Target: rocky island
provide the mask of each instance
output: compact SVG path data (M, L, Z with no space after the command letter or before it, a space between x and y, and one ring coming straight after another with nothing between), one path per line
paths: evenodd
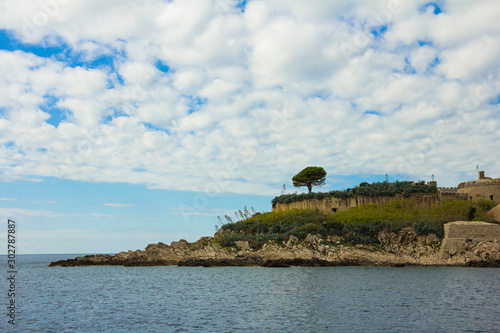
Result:
M323 193L295 194L283 195L273 200L273 211L265 213L250 212L245 208L234 213L239 221L234 222L229 216L225 216L227 223L222 223L213 237L203 237L192 243L182 240L169 245L162 243L150 244L143 250L123 252L114 255L100 254L53 262L50 266L77 266L100 265L144 266L161 265L198 266L242 266L255 265L268 267L369 265L380 266L477 266L500 267L500 205L493 199L497 194L490 195L490 200L485 199L483 194L461 193L455 188L437 188L435 182L385 182L369 184L363 183L352 189ZM480 178L478 188L495 194L497 183Z
M426 235L418 235L413 228L405 228L397 232L383 231L378 232L379 245L368 245L362 244L348 245L343 238L335 235L324 238L310 233L303 241L292 235L284 242L267 241L260 249L253 249L248 241L236 241L235 246L224 247L217 241L228 231L221 230L212 237L204 237L193 243L182 240L169 245L162 243L148 245L144 250L123 252L113 255L102 254L85 256L51 263L50 266L77 266L100 265L144 266L161 265L198 266L245 266L254 265L270 267L307 266L335 266L358 265L389 266L407 266L411 265L428 266L469 266L500 267L500 225L491 223L472 221L458 221L445 224L445 235L442 241L433 233Z

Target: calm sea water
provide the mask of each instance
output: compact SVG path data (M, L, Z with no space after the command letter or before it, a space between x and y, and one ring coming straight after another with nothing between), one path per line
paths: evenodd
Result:
M230 267L207 268L199 267L97 267L49 268L48 264L55 260L72 258L76 255L22 255L17 257L18 271L16 285L18 306L15 330L7 324L7 292L5 255L1 257L2 276L1 291L3 300L0 331L5 332L267 332L500 332L500 268L455 268L413 267L401 268L379 267L324 267L320 268L298 267L286 268Z

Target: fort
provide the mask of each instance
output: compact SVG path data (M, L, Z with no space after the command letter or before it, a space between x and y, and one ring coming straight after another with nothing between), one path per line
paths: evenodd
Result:
M277 202L273 203L272 211L284 211L294 209L317 209L326 213L334 213L338 211L344 211L350 208L368 204L384 204L389 203L406 198L413 201L422 206L428 206L437 205L441 202L447 199L454 198L462 200L478 200L483 199L500 201L500 178L493 178L485 177L485 171L478 171L478 180L469 181L460 183L457 187L438 187L436 181L427 182L428 185L436 189L431 193L412 193L408 197L401 194L396 194L392 196L381 196L375 195L371 196L359 195L340 198L332 196L327 196L284 203Z
M458 192L463 195L466 195L469 200L487 199L491 200L500 201L500 178L493 179L485 176L485 172L480 170L478 180L463 182L458 185Z

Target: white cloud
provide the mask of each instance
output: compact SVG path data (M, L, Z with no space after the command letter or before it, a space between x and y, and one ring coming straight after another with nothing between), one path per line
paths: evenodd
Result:
M113 207L134 207L134 205L128 204L112 203L105 203L104 206Z
M498 60L500 56L500 38L485 36L485 37L460 47L443 51L443 62L438 69L450 79L458 79L466 81L484 78L493 70L498 70Z
M74 217L83 217L90 218L94 217L115 218L116 215L103 214L99 213L62 213L58 212L39 209L13 208L6 207L1 209L0 216L3 218L12 218L10 217L19 218L35 218L46 217L51 218Z
M428 46L423 46L412 51L409 58L412 66L416 69L418 73L424 73L428 68L435 60L438 54L436 50Z
M470 169L470 164L480 160L490 174L500 174L491 143L499 142L498 104L490 104L500 93L500 56L499 27L496 21L500 7L495 1L449 2L442 6L443 12L436 16L431 8L424 12L418 11L425 1L406 1L397 9L373 2L317 1L313 3L280 1L249 1L243 14L229 2L150 0L141 4L131 1L110 1L105 3L95 0L65 4L46 12L37 1L5 2L0 3L0 27L26 41L67 48L64 56L47 58L21 51L0 51L0 178L4 180L49 176L78 180L104 182L126 182L176 190L276 194L276 184L289 183L291 175L308 164L323 165L330 174L397 174L405 172L414 178L428 178L432 172L454 186L459 180L455 175ZM49 19L27 35L30 20L44 15ZM113 65L90 66L90 61L99 61L100 55L113 56ZM385 24L387 31L376 36L369 31ZM154 68L159 60L171 69L166 73ZM225 171L225 182L214 180L212 175ZM354 48L354 52L347 54L341 48L347 44Z

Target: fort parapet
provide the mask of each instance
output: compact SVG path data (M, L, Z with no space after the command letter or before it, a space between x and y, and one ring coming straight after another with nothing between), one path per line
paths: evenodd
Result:
M372 197L368 196L358 196L343 198L328 197L321 199L311 199L287 203L276 203L273 207L273 211L283 211L295 209L316 209L328 213L334 213L338 211L344 211L350 208L368 204L385 204L406 198L401 195L396 195L394 196L376 196ZM425 194L413 193L408 199L413 201L422 206L437 205L440 201L440 197L439 193Z
M438 187L438 193L440 197L441 200L445 200L450 198L467 199L467 194L463 193L460 193L458 187Z

